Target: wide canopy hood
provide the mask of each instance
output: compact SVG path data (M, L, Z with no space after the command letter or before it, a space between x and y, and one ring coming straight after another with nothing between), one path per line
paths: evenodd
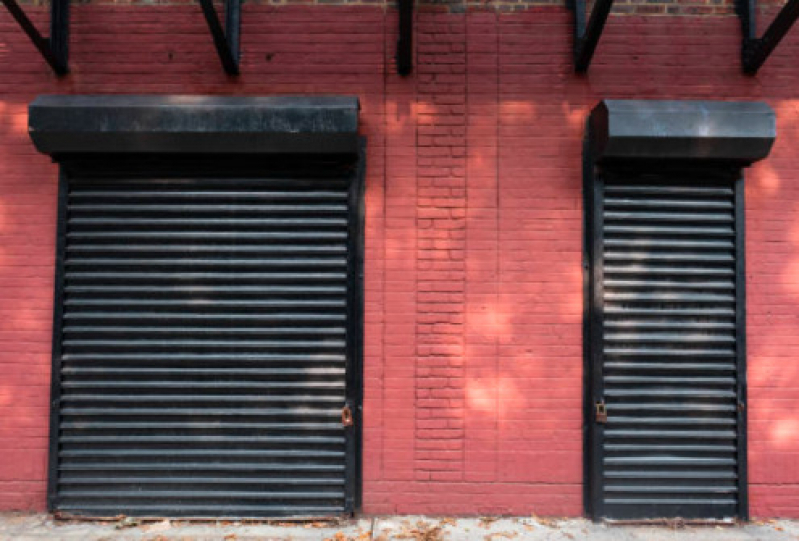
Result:
M768 104L759 102L683 101L632 100L603 100L592 110L589 120L589 136L592 162L638 159L725 161L746 165L766 157L771 149L776 133L775 113Z
M238 154L300 153L327 154L358 153L358 117L359 103L357 97L228 97L206 96L134 96L48 95L36 98L29 106L29 133L37 149L48 154L140 153L155 154L173 153Z

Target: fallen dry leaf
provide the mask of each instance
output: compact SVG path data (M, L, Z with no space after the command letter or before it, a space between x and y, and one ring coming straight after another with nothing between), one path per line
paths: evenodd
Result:
M331 522L317 521L311 521L313 522L308 522L303 525L303 527L307 529L310 528L325 528L331 526Z
M493 532L484 536L484 541L495 541L496 538L501 538L512 539L518 536L518 532Z
M419 519L414 526L407 521L403 521L401 531L392 537L396 539L411 539L417 541L440 541L444 539L444 534L442 526L431 524Z
M559 525L557 519L540 517L534 514L530 516L535 522L541 525L551 528L557 528Z

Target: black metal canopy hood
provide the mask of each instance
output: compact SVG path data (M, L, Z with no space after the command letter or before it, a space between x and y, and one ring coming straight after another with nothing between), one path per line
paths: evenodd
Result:
M357 97L228 97L206 96L68 96L50 95L37 97L29 106L29 133L37 149L48 154L144 153L151 154L271 154L275 153L354 154L358 152L358 119L359 103Z
M603 100L592 110L588 123L591 160L597 162L634 159L724 161L744 165L763 159L768 155L776 135L775 113L767 103L759 102L685 101L629 100Z

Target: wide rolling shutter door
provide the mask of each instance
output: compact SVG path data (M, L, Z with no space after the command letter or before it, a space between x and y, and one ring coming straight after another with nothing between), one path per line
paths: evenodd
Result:
M342 426L342 410L347 398L347 372L351 326L353 220L352 173L324 173L284 179L247 179L95 180L76 178L68 181L63 276L63 326L61 331L55 510L96 516L143 515L238 517L331 515L353 510L347 489L354 473L352 432Z
M738 369L739 339L737 318L738 298L736 235L736 205L735 180L729 177L718 181L687 173L665 176L607 173L600 184L602 251L602 386L608 414L601 445L601 515L613 518L678 517L724 518L737 515L739 502L738 426L739 388Z

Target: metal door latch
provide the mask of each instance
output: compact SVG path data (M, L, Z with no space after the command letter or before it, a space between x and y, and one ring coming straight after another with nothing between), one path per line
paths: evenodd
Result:
M597 423L602 424L606 424L608 419L607 410L604 401L598 401L595 406L595 419Z
M342 409L341 418L342 426L347 427L352 426L354 422L353 419L352 411L350 407L345 405Z

